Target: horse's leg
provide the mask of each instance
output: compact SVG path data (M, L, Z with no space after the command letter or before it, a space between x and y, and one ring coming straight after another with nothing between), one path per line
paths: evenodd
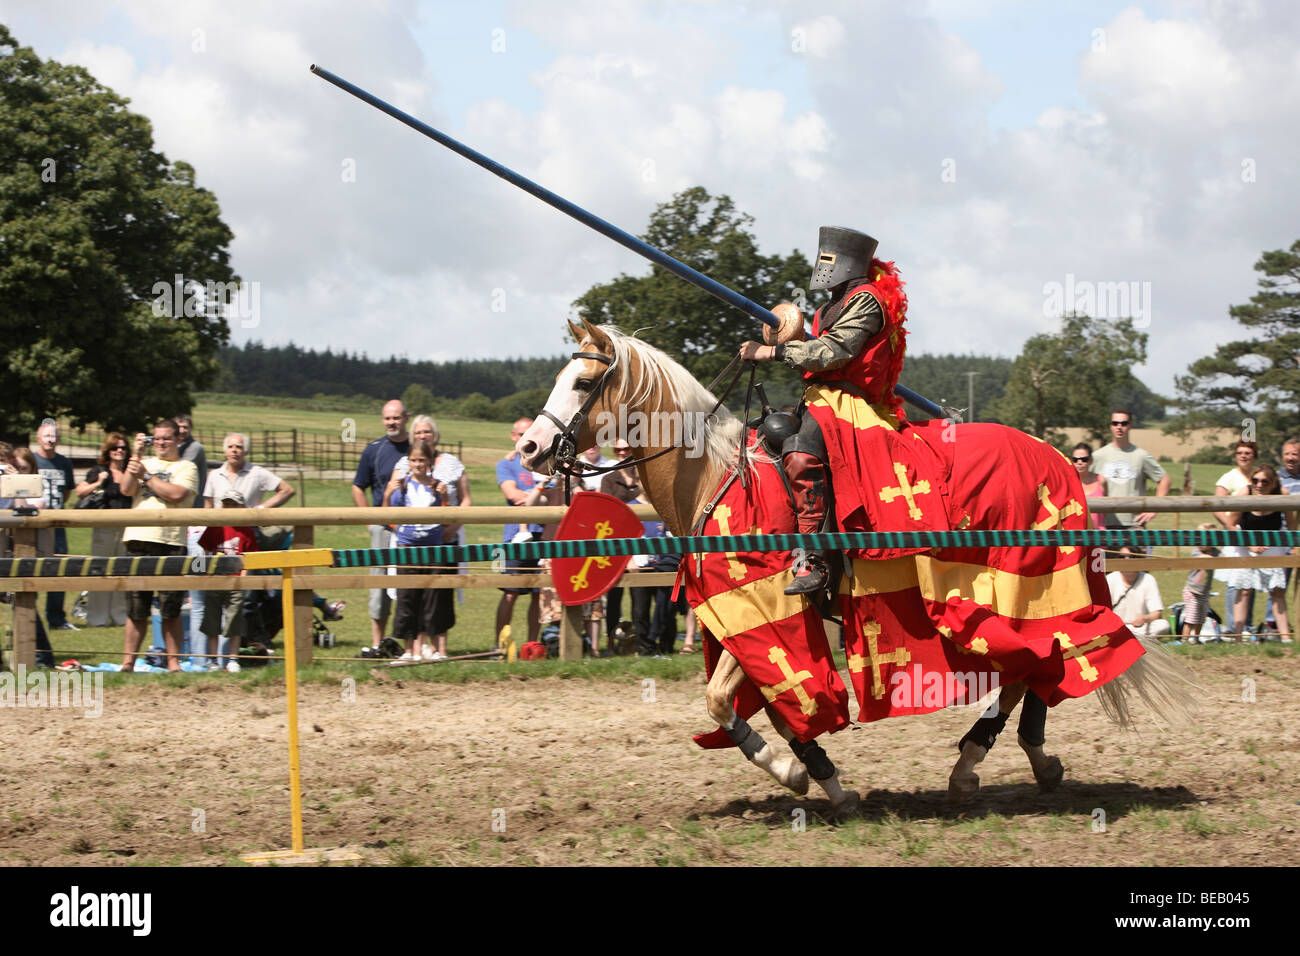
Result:
M781 784L801 795L806 794L808 787L808 776L806 768L790 754L779 754L742 718L737 715L732 705L736 693L746 677L735 657L724 649L706 688L706 706L711 716L727 733L740 749L746 758L766 771Z
M856 790L844 790L839 782L837 769L823 749L815 741L805 742L799 741L773 708L768 706L766 711L778 733L788 742L794 754L812 777L824 791L831 802L833 812L837 814L853 812L860 803L860 795Z
M980 780L974 769L975 765L982 761L990 750L1007 721L1011 712L1026 693L1027 687L1022 681L1001 687L999 695L997 713L993 716L991 708L980 717L958 744L961 754L949 777L949 800L956 802L967 800L977 792Z
M1027 755L1041 793L1053 792L1063 780L1064 768L1057 756L1046 755L1043 749L1047 704L1031 690L1024 698L1018 729L1018 743Z

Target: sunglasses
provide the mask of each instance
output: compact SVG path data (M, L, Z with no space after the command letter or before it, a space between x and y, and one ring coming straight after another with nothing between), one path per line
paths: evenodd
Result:
M1092 460L1091 456L1086 457L1072 457L1072 461L1079 463L1086 463Z
M1128 427L1132 424L1129 420L1119 421L1113 420L1109 423L1113 426L1124 427Z
M128 450L127 446L123 445L114 446L109 450L114 452L119 451L124 452Z
M630 454L631 450L630 448L615 448L614 451L616 455Z

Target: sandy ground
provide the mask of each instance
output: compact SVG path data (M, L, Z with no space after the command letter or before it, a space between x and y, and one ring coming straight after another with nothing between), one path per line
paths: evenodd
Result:
M654 683L547 678L451 685L385 678L355 687L312 685L300 695L306 846L348 846L372 864L1173 864L1300 864L1296 818L1300 787L1300 656L1283 657L1239 656L1192 662L1204 691L1202 726L1160 733L1146 718L1138 734L1109 726L1093 699L1068 702L1049 714L1047 747L1066 764L1066 783L1054 794L1040 795L1010 731L980 769L984 788L970 804L955 810L946 803L946 781L956 740L977 714L967 709L849 729L825 741L847 784L864 792L862 812L847 821L826 820L826 800L786 793L733 752L701 752L689 736L706 728L702 678ZM289 846L290 827L284 691L213 680L174 689L147 684L106 689L102 717L70 709L0 709L7 728L1 761L0 864L212 865L238 862L239 854ZM1254 702L1243 701L1243 681L1253 681Z

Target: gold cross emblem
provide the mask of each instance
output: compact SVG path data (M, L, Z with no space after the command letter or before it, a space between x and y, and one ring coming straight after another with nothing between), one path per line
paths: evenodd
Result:
M610 566L611 560L608 556L589 556L585 561L578 572L570 577L570 584L576 592L587 588L589 584L587 577L588 568L594 563L597 567L605 568ZM596 540L607 538L613 535L612 522L604 521L595 524Z
M732 534L729 525L729 519L732 511L728 505L723 504L714 509L714 515L718 523L719 533L724 536ZM747 568L736 559L736 552L730 551L724 553L729 565L729 576L733 579L738 581L743 579L747 573ZM761 533L758 527L754 526L746 533L753 534Z
M1070 637L1062 632L1055 632L1054 636L1062 647L1064 659L1077 659L1080 664L1080 676L1089 683L1096 681L1100 672L1087 660L1085 654L1105 646L1109 643L1109 635L1102 635L1080 647L1074 646Z
M792 689L800 703L801 712L805 715L811 716L817 713L817 704L802 686L802 682L813 678L809 670L802 670L796 673L788 662L786 651L778 646L772 646L769 651L769 661L778 665L786 679L779 684L761 686L761 692L769 703L774 702L779 695Z
M910 654L905 647L900 647L886 654L879 654L877 639L881 629L878 622L868 621L863 624L863 632L866 639L868 661L864 661L860 655L854 654L848 659L848 665L851 672L856 673L862 672L869 665L872 672L872 697L878 700L883 698L885 689L882 677L882 665L890 663L900 666L906 665L911 659Z
M929 481L924 479L911 486L906 479L906 467L898 462L893 462L893 470L899 482L899 487L885 487L880 490L879 497L883 502L888 503L901 496L906 500L911 518L919 520L922 516L922 511L916 504L914 496L931 492Z
M1083 506L1076 500L1071 498L1064 508L1057 508L1050 499L1050 493L1046 485L1040 484L1037 489L1037 495L1042 505L1049 513L1049 517L1033 524L1032 530L1046 530L1062 525L1064 519L1073 515L1083 514ZM1061 546L1060 551L1064 554L1068 554L1075 550L1074 546Z

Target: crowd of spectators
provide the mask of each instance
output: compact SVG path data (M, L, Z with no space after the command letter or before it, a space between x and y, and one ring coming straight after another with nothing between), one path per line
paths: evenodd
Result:
M58 425L48 418L37 431L37 448L0 446L0 469L42 477L42 496L28 500L0 500L0 507L63 508L75 497L79 508L125 509L214 508L276 508L295 496L293 486L248 460L249 436L232 432L224 440L222 465L209 473L205 449L194 437L191 417L180 415L156 424L151 436L109 432L83 482L76 482L70 460L57 452ZM86 625L124 627L123 670L133 669L146 630L153 624L157 649L165 649L167 669L178 670L186 648L191 656L189 669L237 669L249 591L235 588L192 592L186 604L184 592L88 592ZM356 505L426 508L472 504L466 468L456 456L438 449L438 426L427 414L411 419L400 400L382 407L384 435L365 446L350 490ZM1213 580L1226 585L1223 629L1227 634L1270 635L1291 642L1285 597L1291 569L1192 570L1183 586L1180 636L1194 640L1212 611ZM630 619L623 619L624 588L615 587L606 597L582 607L586 653L602 656L633 651L642 656L665 656L676 649L678 613L687 613L683 654L698 651L694 615L664 586L630 589ZM455 624L455 588L371 588L370 593L371 640L375 648L387 637L389 620L408 660L445 660L448 633ZM1070 454L1087 498L1144 496L1150 481L1157 497L1169 494L1170 478L1151 455L1131 442L1132 413L1119 407L1110 414L1113 441L1095 451L1086 443L1078 443ZM91 553L101 556L205 554L241 554L262 548L266 535L259 527L217 526L186 529L143 526L96 529L91 536ZM1216 481L1216 496L1279 496L1300 492L1300 437L1283 443L1278 467L1259 463L1256 444L1240 440L1231 451L1235 465ZM1151 574L1124 569L1107 575L1113 605L1131 628L1150 637L1171 633L1158 587ZM635 468L615 468L632 450L619 439L610 460L596 446L583 451L581 486L633 505L646 501ZM495 632L510 625L519 595L528 595L527 640L543 638L552 654L562 612L552 589L501 587ZM508 506L559 504L563 499L560 480L528 471L512 447L496 465L496 480ZM420 523L369 526L371 548L411 547L465 540L463 526ZM1296 530L1300 513L1269 500L1256 509L1214 515L1223 528ZM37 616L38 665L54 666L47 630L77 630L65 615L62 592L48 592L44 622ZM555 527L515 522L503 526L503 542L540 540L555 533ZM1154 517L1149 513L1093 515L1097 527L1141 529ZM634 557L628 571L676 571L679 555ZM68 553L64 530L43 530L36 541L39 555ZM373 574L457 574L459 567L372 569ZM506 560L506 573L533 574L546 570L546 562ZM1250 626L1255 591L1268 596L1264 625ZM1290 553L1288 548L1223 548L1223 556ZM314 598L327 620L339 618L343 603ZM511 439L516 442L533 422L522 418L512 426ZM668 534L662 522L646 521L647 538ZM1132 555L1150 551L1134 544L1120 550ZM1218 549L1200 549L1198 555L1217 556Z
M1198 641L1208 617L1216 616L1210 606L1212 581L1225 584L1224 612L1221 618L1224 639L1256 640L1274 637L1283 642L1292 642L1285 598L1291 575L1291 568L1239 568L1214 570L1194 569L1187 575L1182 594L1179 637ZM1128 408L1115 408L1109 423L1115 440L1095 451L1083 441L1073 448L1071 458L1087 497L1144 497L1148 480L1155 483L1155 496L1167 496L1171 481L1154 457L1128 440L1134 419ZM1300 438L1289 438L1282 444L1279 467L1259 463L1257 443L1241 439L1232 448L1234 466L1216 480L1215 497L1294 494L1300 491ZM1114 608L1136 633L1153 637L1172 633L1155 579L1145 572L1116 571L1107 576ZM1218 524L1201 525L1200 529L1300 530L1300 502L1294 510L1286 510L1282 502L1272 511L1262 507L1244 512L1214 512ZM1255 546L1195 549L1194 557L1243 557L1255 555L1290 555L1291 548ZM1138 529L1145 527L1155 513L1092 515L1095 527ZM1265 621L1258 629L1251 624L1256 591L1266 594ZM1150 548L1133 545L1119 549L1122 554L1149 554Z

